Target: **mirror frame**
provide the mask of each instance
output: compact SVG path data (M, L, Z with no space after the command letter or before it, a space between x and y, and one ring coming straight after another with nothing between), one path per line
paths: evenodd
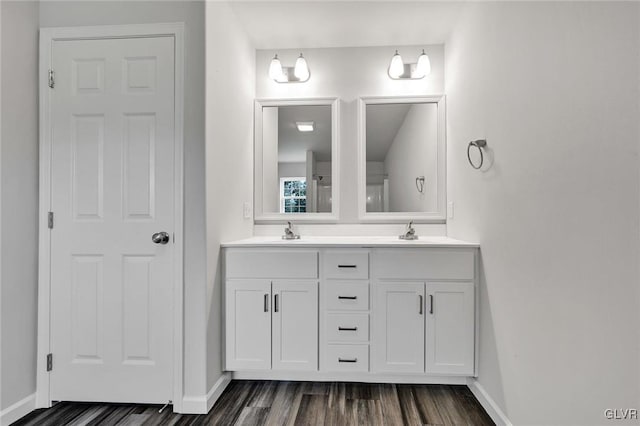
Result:
M284 222L289 221L301 222L330 223L337 222L339 218L340 183L339 176L340 163L339 142L339 98L335 97L327 98L308 98L255 99L254 116L254 223ZM324 106L331 106L331 145L332 151L331 155L332 203L332 213L276 213L263 211L263 132L263 107L308 106Z
M446 191L446 104L445 95L426 95L422 96L359 97L358 120L358 212L360 222L392 223L413 221L417 223L446 223L447 196ZM420 103L437 103L437 159L438 169L437 173L438 183L437 210L430 212L366 212L366 109L368 105L395 104L417 104Z

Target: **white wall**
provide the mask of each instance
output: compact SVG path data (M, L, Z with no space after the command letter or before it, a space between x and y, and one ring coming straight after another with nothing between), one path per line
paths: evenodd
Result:
M208 320L206 336L207 350L207 389L211 388L222 374L222 314L220 260L220 242L252 236L252 219L243 219L243 202L251 202L253 195L253 103L255 96L255 52L247 36L240 27L229 5L225 3L206 2L206 62L207 66L206 91L207 139L206 148L207 252L207 315Z
M2 7L0 4L0 239L1 241L2 229L2 206L3 206L1 193L2 181L1 165L2 161L2 101L2 48L1 44L2 38ZM2 271L2 245L0 242L0 414L3 408L2 403L2 376L3 378L2 369L2 327L3 322L2 319L2 281L1 277Z
M449 199L455 202L455 218L447 223L451 237L481 241L482 267L479 382L514 424L521 425L558 424L605 424L604 408L640 408L639 291L639 126L639 4L602 2L568 3L553 2L519 3L473 3L447 45L448 171ZM496 162L488 172L473 171L466 159L467 141L486 137Z
M314 152L311 150L306 151L305 175L307 186L306 190L307 204L307 211L316 212L316 199L317 197L315 193L313 180L316 173L316 161Z
M37 73L38 53L37 35L38 27L38 4L34 2L16 2L2 1L0 5L1 12L0 35L1 67L0 71L1 103L0 187L1 203L0 266L1 316L0 411L35 393L36 385L37 276L38 151Z
M352 225L358 222L357 199L357 99L362 96L392 96L438 94L444 93L444 45L422 45L416 46L364 47L344 48L302 49L311 71L311 79L303 84L279 84L268 78L268 65L276 52L284 66L292 66L301 50L289 49L256 50L256 98L285 98L340 97L340 127L341 146L340 185L340 225L299 225L301 234L345 234L400 232L404 226L372 225ZM391 80L387 74L388 63L397 48L406 62L415 62L423 47L429 55L433 72L423 80L405 81ZM424 225L417 228L420 234L445 234L445 225ZM256 225L255 234L281 233L282 225Z
M302 163L278 163L278 178L287 177L306 177L306 165L307 167L306 161ZM278 192L278 201L279 199L279 190ZM278 188L279 186L279 178L278 180Z
M437 211L437 184L438 168L437 159L438 137L437 104L414 104L409 110L388 151L384 162L385 172L389 177L389 212L420 212ZM420 176L425 176L424 189L422 193L418 192L415 179Z
M385 172L384 167L384 162L380 161L367 161L366 166L367 182L374 184L382 184L384 177Z
M206 348L205 344L206 322L205 292L206 286L205 217L205 96L203 88L205 83L205 24L204 2L195 1L41 1L40 6L40 22L43 27L133 24L167 22L185 22L185 71L184 134L185 222L184 277L185 281L184 366L184 391L186 395L203 395L206 391L205 369L206 365Z
M263 211L268 212L279 212L279 177L278 150L278 122L279 108L268 107L263 109L263 148L262 150L263 154L262 159L256 159L256 161L263 161L263 177L262 181L263 191Z

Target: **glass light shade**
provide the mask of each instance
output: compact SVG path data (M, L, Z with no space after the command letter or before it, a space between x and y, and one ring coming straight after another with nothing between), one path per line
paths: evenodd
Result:
M415 77L421 78L431 73L431 66L429 58L423 50L421 54L418 59L415 71Z
M307 62L301 53L296 62L294 72L295 77L302 81L306 81L309 78L310 74Z
M393 78L399 78L404 72L404 64L402 58L399 54L397 50L392 58L390 64L388 71L389 76Z
M283 72L281 63L277 55L275 55L270 64L269 69L269 77L274 80L277 81L282 81L283 77Z

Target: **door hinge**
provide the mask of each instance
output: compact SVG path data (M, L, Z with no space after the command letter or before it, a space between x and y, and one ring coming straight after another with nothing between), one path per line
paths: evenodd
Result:
M48 84L50 88L54 88L55 84L55 80L54 71L51 69L49 69L48 74Z
M54 225L54 213L52 212L48 212L48 227L49 229L53 229Z
M53 366L53 362L52 353L48 353L46 357L46 367L48 372L52 371Z

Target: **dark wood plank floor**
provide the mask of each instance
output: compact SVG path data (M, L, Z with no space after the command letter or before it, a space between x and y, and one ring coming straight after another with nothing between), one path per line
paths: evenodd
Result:
M430 385L403 385L381 384L252 381L235 381L230 384L208 415L185 415L173 414L170 407L160 414L157 406L144 405L74 403L62 402L47 410L37 410L15 423L16 426L107 425L142 425L146 426L167 425L333 425L339 426L356 425L494 425L492 421L466 386Z

